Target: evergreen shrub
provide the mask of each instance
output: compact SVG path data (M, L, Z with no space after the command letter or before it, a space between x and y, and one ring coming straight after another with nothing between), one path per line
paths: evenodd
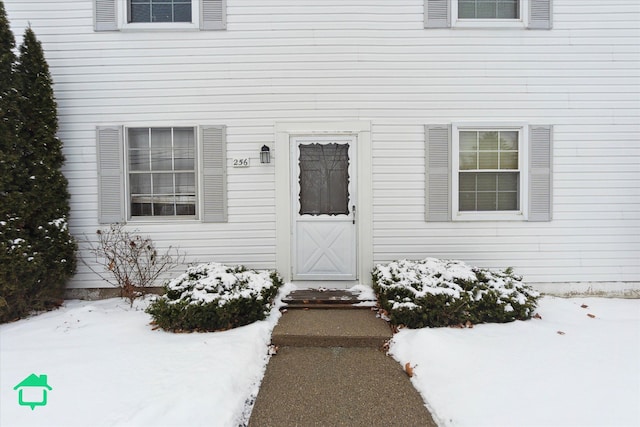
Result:
M56 135L58 129L57 106L54 97L52 80L42 47L31 28L26 28L17 59L13 51L15 41L10 29L3 4L0 0L0 298L0 323L15 320L32 312L54 308L62 302L67 279L76 271L76 243L68 230L69 204L68 182L60 170L63 164L62 143Z
M496 271L484 268L471 267L460 261L428 258L418 261L398 260L385 265L377 264L372 272L374 289L381 307L387 312L391 322L396 325L403 325L411 328L436 327L485 323L502 323L531 318L537 305L539 294L530 287L522 282L522 278L514 274L512 270Z
M248 270L243 266L228 266L216 263L209 263L189 267L185 273L165 284L165 294L155 299L146 310L153 318L155 323L163 329L171 331L212 331L225 330L249 324L264 319L272 308L277 291L283 283L281 278L277 272L268 270L260 271Z

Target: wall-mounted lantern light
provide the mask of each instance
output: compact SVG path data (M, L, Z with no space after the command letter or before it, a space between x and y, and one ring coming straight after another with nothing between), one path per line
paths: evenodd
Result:
M263 145L260 152L260 162L264 164L266 163L270 163L270 149L267 145Z

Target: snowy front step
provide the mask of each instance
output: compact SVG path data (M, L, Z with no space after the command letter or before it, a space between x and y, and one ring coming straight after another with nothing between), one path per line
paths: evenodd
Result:
M363 299L360 295L344 289L307 289L295 290L282 299L285 304L283 308L290 309L345 309L360 308L369 309L377 304L375 299Z

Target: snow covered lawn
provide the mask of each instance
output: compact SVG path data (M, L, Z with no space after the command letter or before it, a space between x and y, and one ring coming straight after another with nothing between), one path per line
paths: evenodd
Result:
M415 367L412 382L426 400L439 426L605 426L609 427L640 426L640 300L593 298L564 299L545 297L540 300L537 312L542 318L503 324L477 325L471 329L437 328L400 331L393 339L390 352L403 366L408 362Z
M115 425L138 426L236 426L242 422L245 401L255 395L267 360L266 351L271 331L280 314L275 309L267 320L226 332L175 334L151 329L149 316L138 308L131 309L123 299L90 302L68 301L62 309L0 326L0 426L98 426ZM592 299L563 299L544 297L537 311L543 318L505 324L479 325L471 329L444 328L400 331L390 349L398 362L416 364L412 381L427 399L431 410L443 426L640 426L640 300ZM46 375L51 388L46 406L31 407L18 405L18 392L12 389L31 374Z
M132 309L125 300L112 299L100 301L67 301L61 309L10 324L0 325L0 426L99 426L116 425L139 426L237 426L242 420L245 401L256 394L268 359L267 350L272 329L280 315L276 307L266 320L225 332L177 334L151 329L149 315L142 310L149 302L137 303ZM12 389L32 373L46 376L50 387L46 406L30 407L18 405L18 392Z

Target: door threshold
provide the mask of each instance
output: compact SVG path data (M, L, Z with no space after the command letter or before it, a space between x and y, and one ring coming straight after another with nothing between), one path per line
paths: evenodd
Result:
M299 280L295 280L290 282L299 289L349 289L357 285L361 284L359 280L347 281L337 281Z

